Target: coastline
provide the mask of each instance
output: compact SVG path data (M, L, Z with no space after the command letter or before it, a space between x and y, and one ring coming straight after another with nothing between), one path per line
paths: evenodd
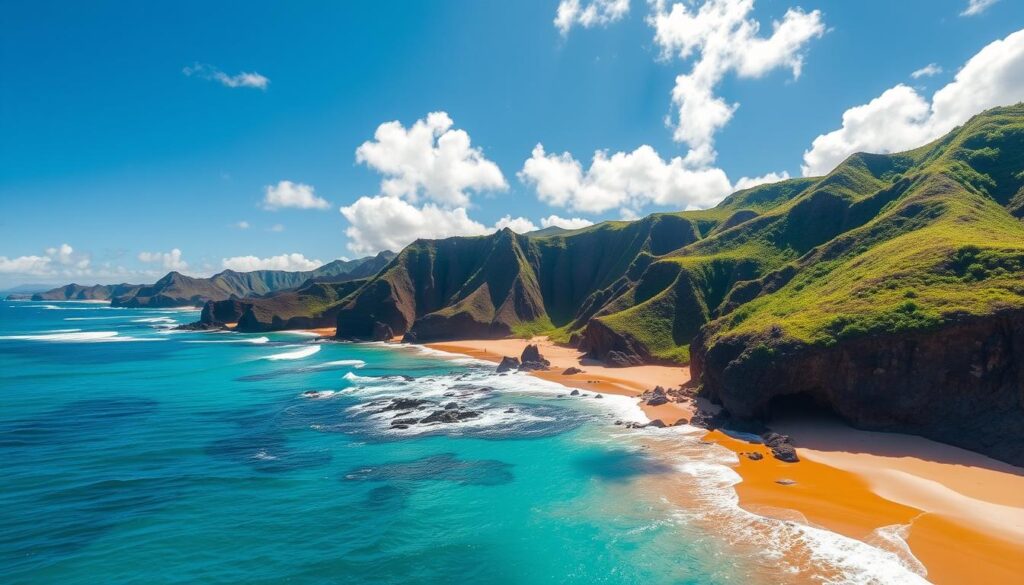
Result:
M792 519L794 511L810 524L889 550L900 549L902 545L881 537L880 529L892 530L904 537L911 553L927 572L927 579L936 584L1011 582L1024 572L1024 470L964 450L909 435L860 431L835 423L789 420L775 427L792 436L802 462L791 464L775 460L766 447L734 438L719 431L708 432L703 440L717 443L737 454L738 462L733 468L743 480L735 486L741 508L763 516ZM467 340L426 344L429 348L499 363L502 356L518 356L527 343L537 343L552 369L530 374L570 387L635 397L657 385L675 387L689 380L688 367L650 366L611 368L583 358L577 349L556 345L544 338L533 339ZM646 416L671 425L680 418L691 419L692 409L689 404L673 402L660 406L641 405ZM755 462L741 453L759 452L765 457ZM584 370L581 374L562 375L570 365ZM782 485L778 479L793 479L796 484Z

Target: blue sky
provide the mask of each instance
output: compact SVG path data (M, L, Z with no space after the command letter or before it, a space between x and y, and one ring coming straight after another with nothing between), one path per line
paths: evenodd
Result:
M27 282L150 281L172 267L204 276L228 266L302 268L317 260L359 256L411 238L488 231L506 215L519 230L553 216L596 221L712 204L746 177L824 172L851 149L899 151L963 121L968 109L1021 101L1024 63L1015 33L1024 26L1024 2L979 2L973 14L964 15L970 0L872 1L768 0L712 0L717 8L739 10L741 23L760 23L756 34L732 38L714 19L697 19L702 3L683 3L682 19L670 19L673 3L649 4L641 0L582 0L561 31L554 22L560 1L377 2L181 2L158 5L133 2L2 2L0 44L0 287ZM714 112L672 97L678 75L691 75L715 61L716 70L701 88L731 110L727 120L692 140ZM400 141L419 119L427 135L469 138L471 145L454 146L455 163L438 154L439 145ZM773 22L792 24L791 44L772 57L769 49L742 49L743 42L773 37ZM359 163L355 150L391 120L401 124L397 144L381 144ZM713 54L716 37L740 48L726 56ZM844 111L875 101L845 128ZM595 151L606 151L600 170L590 169ZM716 154L686 157L704 144ZM402 185L381 186L386 177Z

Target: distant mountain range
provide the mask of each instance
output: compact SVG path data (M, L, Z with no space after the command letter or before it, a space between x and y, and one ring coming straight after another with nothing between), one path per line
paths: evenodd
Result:
M336 260L311 271L294 271L264 270L245 272L226 270L207 278L195 278L172 271L152 285L137 285L127 284L86 286L71 284L40 293L8 295L8 299L55 300L109 300L113 306L136 307L162 307L201 306L208 301L257 297L281 290L295 288L309 282L341 282L366 277L381 269L395 255L389 252L350 261Z

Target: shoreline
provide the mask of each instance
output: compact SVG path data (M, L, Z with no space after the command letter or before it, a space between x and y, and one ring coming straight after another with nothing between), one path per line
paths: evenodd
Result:
M791 520L796 512L806 523L889 550L901 546L880 542L880 528L903 533L910 553L927 570L927 579L935 584L1011 582L1024 572L1024 470L960 449L914 436L856 430L841 424L788 419L773 427L792 436L801 462L793 464L775 460L764 445L750 443L718 431L708 432L703 439L730 449L739 459L733 468L743 480L734 486L742 508L758 515ZM529 373L569 387L636 397L657 385L674 388L689 380L688 367L652 366L613 368L582 358L577 349L556 345L544 338L532 339L467 340L424 344L432 349L499 363L502 356L518 356L528 343L538 343L543 356L551 362L551 370ZM670 402L660 406L640 405L648 419L658 418L670 426L679 418L691 419L692 407L685 403ZM584 373L563 376L562 371L573 365ZM742 453L759 452L765 457L755 462ZM782 478L797 481L789 486L776 482Z

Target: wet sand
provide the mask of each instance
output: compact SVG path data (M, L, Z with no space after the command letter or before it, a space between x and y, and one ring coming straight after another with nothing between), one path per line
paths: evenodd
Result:
M928 581L940 584L1015 582L1024 572L1024 470L960 449L909 435L858 431L836 422L791 420L773 427L792 436L802 462L794 464L777 461L764 446L734 438L717 431L708 433L704 440L721 444L740 456L736 470L743 480L735 487L742 507L757 514L806 522L893 551L900 547L880 538L878 528L903 526L912 555L926 568ZM555 345L542 337L533 339L471 340L427 345L434 349L497 362L504 356L519 356L527 343L537 343L552 369L533 374L570 387L634 396L657 385L674 388L689 380L689 368L662 366L611 368L582 359L577 349ZM671 403L657 407L641 406L647 416L670 424L693 413L689 403ZM560 373L572 365L585 372L567 376ZM760 452L765 458L755 461L742 454ZM796 481L788 486L778 482L781 478Z

